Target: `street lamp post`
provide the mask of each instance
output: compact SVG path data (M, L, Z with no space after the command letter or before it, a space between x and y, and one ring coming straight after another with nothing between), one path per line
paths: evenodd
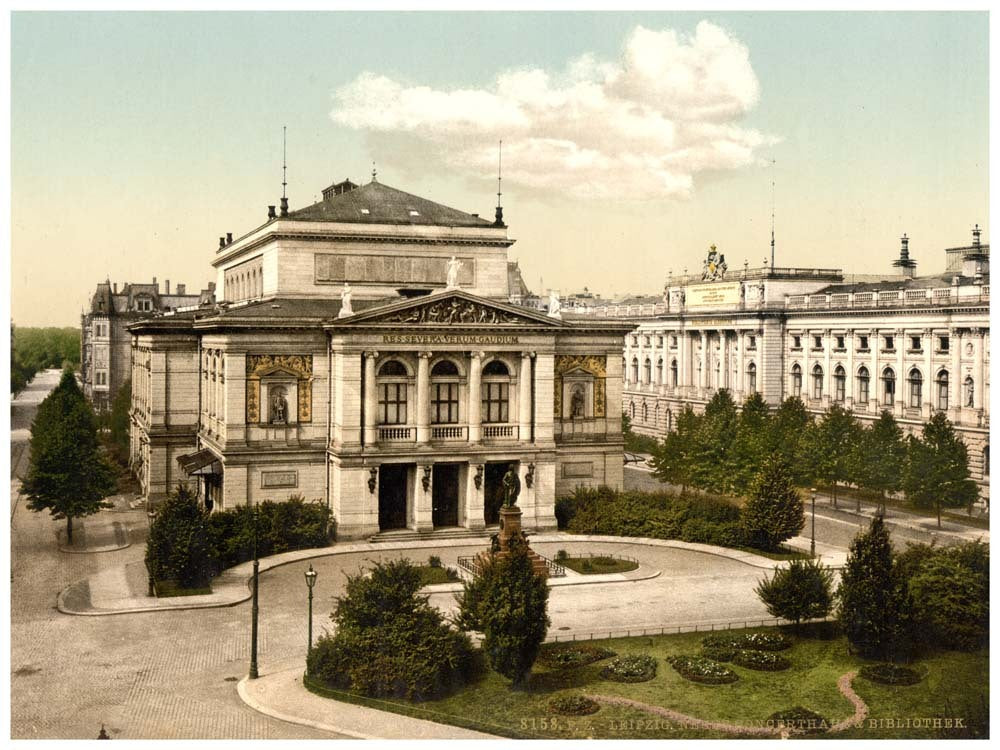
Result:
M815 551L815 512L816 492L816 488L810 488L811 498L811 538L810 549L811 557L815 558L816 554Z
M318 574L310 564L308 569L304 574L306 580L308 591L308 644L307 655L311 651L312 641L312 622L313 600L313 589L315 585Z
M249 670L249 679L258 679L257 649L258 641L258 578L259 570L258 547L258 518L256 503L252 511L253 546L252 606L251 649L251 658Z

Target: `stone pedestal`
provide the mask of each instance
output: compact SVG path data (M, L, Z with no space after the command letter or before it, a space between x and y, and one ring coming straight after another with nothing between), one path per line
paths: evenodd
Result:
M504 558L510 554L509 549L510 539L521 531L522 510L516 506L509 507L504 506L499 510L500 520L500 530L498 538L500 548L498 552L485 551L478 554L477 559L481 564L486 562L491 558ZM544 578L548 578L548 568L546 560L529 548L528 553L532 563L535 573Z

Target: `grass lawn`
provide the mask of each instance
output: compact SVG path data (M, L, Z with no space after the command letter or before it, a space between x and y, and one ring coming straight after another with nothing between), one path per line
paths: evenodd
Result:
M596 556L592 557L572 557L556 560L555 562L578 573L586 575L593 574L618 573L634 570L638 567L638 563L633 561L617 559L609 556Z
M460 580L458 574L454 571L442 566L436 566L424 565L415 567L421 578L421 585L425 586L429 585L447 583Z
M698 655L705 632L587 642L624 654L650 654L658 661L657 675L649 682L627 684L608 681L599 676L605 660L574 669L552 670L536 664L529 688L514 693L507 680L490 671L461 691L444 699L419 703L389 699L372 700L339 691L327 691L310 684L314 692L399 713L511 737L636 739L643 738L724 738L732 735L686 727L637 709L602 705L597 713L587 716L556 716L548 710L548 702L557 696L587 694L623 697L671 709L696 718L748 724L765 720L774 712L796 706L807 707L835 723L853 714L853 707L837 690L838 677L866 663L848 654L846 639L839 637L826 640L793 636L794 647L781 653L792 661L792 668L782 672L759 672L728 664L740 677L732 684L702 685L683 679L663 658L670 655ZM939 652L920 658L916 664L927 672L927 677L915 686L889 687L855 677L853 688L871 709L865 726L835 735L840 738L926 738L940 736L941 730L886 727L885 719L951 717L965 717L967 724L988 686L988 650L973 653Z

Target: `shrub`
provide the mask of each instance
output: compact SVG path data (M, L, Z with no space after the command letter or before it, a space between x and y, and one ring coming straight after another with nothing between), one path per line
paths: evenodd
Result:
M550 712L560 715L573 715L580 716L594 714L599 710L599 704L586 696L574 695L569 696L561 696L553 699L549 702L548 707Z
M725 684L734 682L739 679L738 674L724 665L710 659L702 657L681 655L668 657L667 662L683 677L691 681L706 684Z
M555 560L561 562L569 558L568 552L564 549L559 549L555 556Z
M707 648L720 648L736 650L780 651L792 647L792 641L780 631L773 630L771 631L756 631L748 633L736 634L726 633L707 636L702 641L703 646Z
M644 682L654 678L657 671L657 662L653 656L644 655L627 655L614 658L601 670L601 677L612 681L630 683Z
M467 636L448 627L438 610L417 594L420 576L407 559L376 564L370 575L349 576L345 596L339 598L332 618L336 627L335 634L321 636L307 657L307 674L333 687L356 690L370 697L402 697L414 700L425 700L440 697L463 685L477 669L475 653Z
M781 671L789 668L792 664L788 659L775 652L754 650L737 650L732 657L733 663L746 668L759 671Z
M790 729L806 734L815 734L827 732L831 726L829 720L818 713L800 706L776 712L769 716L768 720L782 725Z
M438 568L442 567L442 562L440 557L436 555L431 555L428 559L428 565L433 568Z
M558 645L542 647L537 660L549 667L566 669L575 668L608 658L616 656L615 652L608 649L585 644Z
M207 514L190 491L178 486L178 490L159 506L155 517L150 526L145 557L146 568L154 581L174 581L182 588L205 588L211 579L213 567L213 553L207 537Z
M760 471L751 484L748 498L740 513L740 521L743 537L750 546L764 550L775 550L783 542L798 534L803 527L805 520L802 502L793 484L789 468L779 457L771 457L765 461Z
M888 663L863 665L859 671L862 677L877 683L889 685L910 685L917 684L922 678L921 674L915 669L906 666Z
M817 561L794 560L785 568L775 567L773 578L762 580L754 590L772 616L792 621L798 626L801 621L826 617L830 612L833 605L832 584L833 576L831 571Z

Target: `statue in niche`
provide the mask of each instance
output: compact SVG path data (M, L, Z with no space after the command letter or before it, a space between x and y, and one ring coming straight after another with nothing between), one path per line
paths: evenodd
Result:
M520 480L513 464L505 474L502 479L502 485L504 493L504 507L514 507L521 489L520 484Z
M287 407L286 392L283 387L277 387L271 391L271 403L270 424L287 424Z
M453 255L447 264L447 270L446 289L456 289L459 285L459 272L463 264Z
M965 381L966 399L966 407L970 408L974 407L974 382L971 377L967 377Z
M578 384L573 387L570 405L570 415L572 419L581 419L585 418L585 388L583 384Z
M349 316L353 314L352 305L352 291L348 283L345 282L341 297L341 308L338 314L340 318Z

